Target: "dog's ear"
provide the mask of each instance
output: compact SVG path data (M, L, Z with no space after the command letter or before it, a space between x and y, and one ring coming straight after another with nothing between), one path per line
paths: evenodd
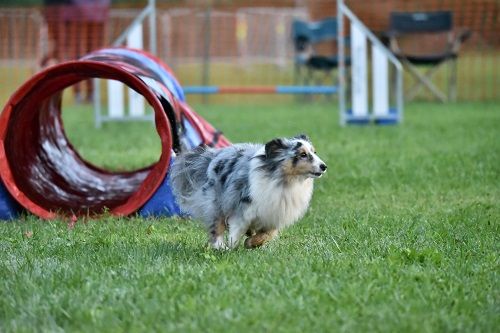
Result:
M287 147L285 143L281 138L277 138L272 140L265 144L265 150L266 158L269 158L279 151Z
M299 134L295 136L294 139L298 139L303 140L309 142L311 142L310 138L305 134Z

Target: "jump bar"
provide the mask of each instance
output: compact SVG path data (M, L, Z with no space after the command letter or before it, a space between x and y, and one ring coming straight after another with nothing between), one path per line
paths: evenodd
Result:
M339 91L337 86L238 86L187 86L183 88L185 94L335 94Z

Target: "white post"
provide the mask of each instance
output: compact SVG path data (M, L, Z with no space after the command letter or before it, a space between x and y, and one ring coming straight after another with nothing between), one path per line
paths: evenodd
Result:
M373 108L373 113L376 118L389 116L389 88L388 86L389 82L388 77L389 67L387 55L376 45L372 44L372 74Z
M337 23L338 59L339 63L338 74L338 86L339 115L339 122L342 127L346 124L346 90L345 88L347 83L346 80L345 52L344 26L343 0L337 0Z
M367 63L367 41L364 32L353 22L351 22L351 48L352 58L351 69L352 73L351 77L352 83L352 113L354 117L364 118L368 118L368 108Z
M157 37L156 28L156 15L155 0L148 0L148 4L122 33L113 41L112 46L117 47L122 46L125 42L128 47L143 49L143 29L142 24L147 16L149 16L150 34L150 51L153 55L157 53L157 46L156 41ZM107 80L107 86L108 96L107 100L108 110L108 116L102 115L101 110L100 98L99 93L94 90L95 126L99 128L102 122L114 119L126 119L125 110L125 101L124 94L125 88L123 84L117 81ZM132 90L128 90L129 116L136 116L139 120L145 113L145 103L144 98ZM99 89L99 79L94 79L96 89Z
M145 113L145 105L144 98L140 94L129 88L128 90L129 108L129 115L133 117L136 116L143 116ZM143 49L143 27L142 23L138 24L131 29L129 34L127 37L127 46L133 48L139 49Z
M125 114L124 110L124 98L123 85L121 82L113 80L107 80L108 94L108 113L109 117L114 118L123 118Z
M157 55L157 44L156 13L156 1L154 0L149 0L148 5L150 9L149 17L150 33L150 50L151 54L156 55Z

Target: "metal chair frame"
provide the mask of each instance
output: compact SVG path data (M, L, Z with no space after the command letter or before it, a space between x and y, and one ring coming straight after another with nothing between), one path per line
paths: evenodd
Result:
M389 46L390 50L399 58L403 65L414 78L416 83L405 91L405 100L411 100L425 87L438 99L443 102L456 100L457 72L457 59L459 50L462 44L470 35L470 31L465 29L454 31L453 26L453 16L451 11L438 11L434 12L392 12L390 18L390 31L383 33L383 37ZM423 37L434 33L447 33L447 39L443 52L438 54L416 55L404 53L401 49L398 42L398 38L409 34L414 35L423 34ZM447 94L443 93L431 80L437 72L445 63L449 63L448 70L448 89ZM422 73L417 69L418 65L427 65L432 66Z
M294 43L295 55L295 83L298 84L302 75L302 69L306 67L307 71L303 81L304 85L309 85L314 76L314 72L321 72L325 75L316 79L316 81L323 81L327 78L332 75L332 71L338 67L338 57L337 53L330 55L324 55L318 54L316 48L319 43L328 42L336 42L338 37L337 32L338 25L336 17L329 17L319 21L306 21L295 19L292 24L292 38ZM335 82L335 77L332 78Z

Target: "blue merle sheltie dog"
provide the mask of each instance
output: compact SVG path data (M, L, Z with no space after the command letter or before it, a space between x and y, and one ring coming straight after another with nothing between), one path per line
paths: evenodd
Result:
M216 249L235 248L244 235L248 236L244 243L246 248L257 248L277 235L279 230L294 223L303 216L307 209L312 195L314 179L321 177L327 168L326 164L319 158L309 138L305 134L291 138L276 138L265 144L239 144L219 149L200 147L177 156L171 171L172 186L177 200L182 210L203 221L207 228L211 245ZM229 230L226 244L224 235L226 228Z

